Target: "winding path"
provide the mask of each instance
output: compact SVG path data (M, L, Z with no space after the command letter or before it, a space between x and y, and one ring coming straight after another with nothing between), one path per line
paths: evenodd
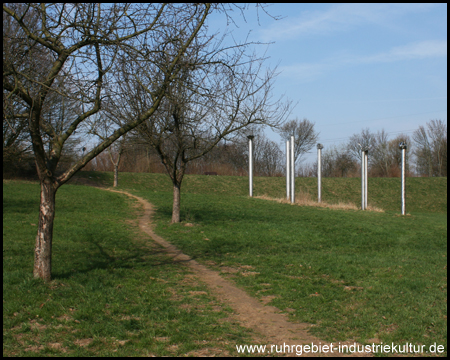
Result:
M221 277L218 272L210 269L200 264L182 252L173 245L154 233L152 226L152 217L154 210L152 204L140 197L131 194L127 192L103 188L104 190L124 194L138 201L143 207L144 213L139 220L139 228L151 237L155 242L164 247L167 253L176 261L183 261L196 275L202 281L209 287L218 300L230 306L235 312L234 316L242 326L250 328L263 336L264 340L262 344L277 345L304 345L309 344L324 345L329 343L321 340L313 336L308 333L309 324L301 323L293 323L288 320L286 315L281 313L278 308L262 304L260 301L250 296L244 291L235 286L232 282ZM346 356L335 351L334 353L303 354L307 356L315 355L318 356ZM369 356L372 354L356 354L352 356ZM353 344L353 342L344 342L348 344ZM294 352L291 356L296 356Z

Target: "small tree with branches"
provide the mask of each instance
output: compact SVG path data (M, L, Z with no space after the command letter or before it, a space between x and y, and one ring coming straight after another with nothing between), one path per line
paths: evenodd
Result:
M283 124L279 129L279 133L283 139L290 140L291 136L294 135L294 157L296 161L304 154L311 150L316 144L319 134L314 129L315 124L306 118L301 121L297 118Z
M262 60L253 58L244 61L245 47L237 44L234 48L234 54L229 54L227 63L215 60L219 53L216 47L210 48L206 46L191 47L191 52L186 53L177 79L168 87L167 95L156 113L153 121L147 121L137 128L141 141L151 145L157 152L173 184L173 200L172 223L180 222L181 185L188 163L201 157L208 153L223 139L232 139L250 125L263 125L278 126L289 113L290 103L272 99L271 94L275 72L269 71L262 75ZM148 94L144 91L137 91L132 102L132 111L142 111L146 106Z

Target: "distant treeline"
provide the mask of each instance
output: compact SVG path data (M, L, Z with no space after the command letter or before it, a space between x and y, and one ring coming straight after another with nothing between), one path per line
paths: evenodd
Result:
M400 142L407 142L407 166L408 176L447 176L447 124L440 120L431 120L425 126L421 126L410 136L403 134L390 138L385 130L374 133L367 128L350 137L348 142L337 146L327 146L322 153L322 177L360 177L360 144L369 148L369 177L400 177L401 158L398 146ZM203 156L188 163L186 174L204 174L208 172L215 172L219 175L248 176L248 140L244 135L233 141L221 141L214 149ZM123 143L118 172L136 172L165 173L166 171L156 150L149 145L144 144L135 137L130 137ZM254 138L254 176L285 176L285 153L284 144L276 144L259 131ZM32 176L36 173L29 146L24 140L19 146L7 148L4 140L3 161L3 177ZM118 148L112 147L110 152L104 151L85 166L84 170L114 171L113 160L117 159ZM317 173L317 162L308 163L302 162L301 153L296 164L296 175L302 177L314 177ZM80 145L75 143L68 148L60 161L68 166L80 157Z
M399 148L399 142L406 142L408 146L406 155L408 176L447 176L447 124L440 120L432 120L424 126L420 126L411 136L401 134L389 139L387 132L383 130L376 133L366 129L350 137L348 142L338 146L331 146L324 149L322 155L322 176L327 177L360 177L360 144L369 148L369 177L400 177L401 155ZM215 172L219 175L244 176L248 175L248 140L243 137L233 142L221 142L213 150L202 157L189 163L186 174L203 174L207 172ZM263 133L259 133L254 139L254 170L255 176L285 176L285 154L280 145L266 137ZM131 140L124 148L118 171L136 172L164 173L165 170L156 151L152 147L139 144L134 144ZM114 167L108 154L104 153L98 156L84 168L87 170L112 171ZM303 163L299 157L296 168L297 176L306 177L314 177L317 173L317 163Z

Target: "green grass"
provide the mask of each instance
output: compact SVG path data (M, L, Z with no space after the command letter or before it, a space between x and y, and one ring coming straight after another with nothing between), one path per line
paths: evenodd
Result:
M236 283L257 297L276 296L271 304L290 313L292 319L319 325L312 328L314 334L329 341L356 340L366 344L375 341L400 343L447 344L447 253L446 216L442 214L427 214L402 217L392 213L374 213L355 211L342 211L293 206L254 199L191 194L184 194L183 217L197 226L187 229L179 225L170 225L170 194L165 195L139 191L137 195L145 197L157 205L158 233L196 259L218 270L233 268L237 271L233 276Z
M409 178L408 185L407 216L399 216L399 179L369 179L369 203L387 210L383 213L294 206L247 197L248 179L244 177L187 176L182 187L181 218L195 226L170 225L172 197L170 180L164 174L120 174L119 187L149 200L156 206L157 233L200 262L220 271L254 296L263 300L272 298L271 304L288 313L292 320L315 324L310 332L327 341L355 340L363 343L426 344L447 345L447 178ZM180 277L186 279L185 268L167 262L153 250L145 252L123 219L136 217L129 209L124 197L78 186L66 186L58 191L54 257L55 290L31 278L33 243L36 228L23 225L37 221L37 185L32 199L30 189L23 196L11 196L4 188L4 214L14 214L11 219L4 215L4 239L10 239L4 250L4 354L30 354L23 351L32 344L49 344L34 328L32 321L52 303L55 320L47 317L50 340L59 325L70 326L58 319L64 314L71 316L70 325L83 332L67 333L70 339L63 342L68 351L80 356L87 354L106 355L112 354L143 355L147 352L158 355L184 354L199 344L186 335L175 334L176 330L160 324L164 319L183 318L183 301L168 294L164 286L180 291ZM324 179L323 199L331 203L341 201L359 203L359 179ZM239 339L243 345L245 333L235 325L230 330L204 325L202 336L218 348L227 347L212 339ZM283 197L284 178L255 178L255 194ZM126 313L143 320L129 321L120 320L123 303L120 295L126 288L128 300L138 295L157 304L158 311L149 313L144 299L129 307ZM112 174L82 172L81 176L108 186L112 186ZM297 179L297 189L314 195L315 179ZM113 339L123 340L127 332L140 334L124 345L116 346ZM73 343L79 338L96 338L86 349ZM102 316L101 324L90 322L87 327L82 326L94 313ZM17 345L17 336L22 333L28 334L24 345ZM105 315L105 303L114 306L116 312ZM162 344L153 339L168 336L171 342ZM47 345L39 354L54 353ZM149 276L166 281L148 281ZM211 314L211 321L217 323L216 314ZM177 353L169 346L178 344ZM117 288L128 281L134 284ZM92 333L97 325L103 330ZM116 336L110 327L118 327ZM86 302L89 307L79 311ZM149 329L141 323L152 324ZM187 333L193 329L186 324Z
M215 300L204 285L189 273L186 267L167 258L158 246L152 245L138 230L136 224L137 213L128 197L88 187L68 185L58 189L53 248L53 280L47 284L32 277L34 239L36 235L39 203L39 184L10 181L3 184L3 356L168 356L206 354L234 352L234 343L246 343L250 339L248 330L222 319L229 317L232 310Z
M447 177L438 178L406 178L406 207L407 213L447 213ZM248 178L235 176L220 176L186 175L183 181L181 191L187 194L217 194L231 196L248 196ZM372 205L387 211L401 213L401 178L369 178L368 185L368 204ZM322 200L332 204L340 202L351 202L359 207L361 203L361 185L360 178L322 178ZM130 189L158 192L172 192L172 186L169 178L166 174L130 173L119 173L119 187ZM276 198L285 198L285 177L254 177L254 196L265 195ZM312 199L317 200L317 178L296 178L296 192L308 193ZM104 172L79 172L77 176L96 181L106 186L112 186L113 182L112 173Z
M182 220L196 224L187 229L181 225L170 225L171 201L170 183L163 174L121 174L121 186L157 205L157 233L176 245L189 255L233 278L236 283L255 296L263 299L267 296L274 297L271 304L287 312L293 320L315 324L311 331L326 341L354 340L364 343L380 342L402 344L407 343L431 345L447 344L447 261L446 178L408 178L408 192L414 199L407 203L409 216L400 216L397 201L393 195L398 193L399 179L370 179L369 185L372 195L368 202L387 210L383 213L335 210L295 206L247 198L247 178L193 176L187 177L182 189ZM324 196L330 198L330 202L344 201L359 202L359 179L325 179ZM277 196L276 189L283 186L283 178L274 179L256 178L255 187L261 193ZM313 193L314 179L297 179L297 186Z

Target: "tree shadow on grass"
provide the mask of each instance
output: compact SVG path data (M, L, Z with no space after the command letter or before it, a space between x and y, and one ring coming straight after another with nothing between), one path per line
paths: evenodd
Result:
M145 246L129 246L126 250L126 254L122 255L114 255L103 246L98 241L91 239L90 244L90 248L76 253L74 262L65 261L63 265L64 269L53 269L52 280L60 280L69 278L77 274L84 274L92 272L96 270L115 270L126 269L130 270L135 269L155 268L170 265L189 262L191 260L184 260L174 259L168 255L165 249L161 248L157 249Z
M182 206L180 214L181 221L200 223L207 225L218 223L231 222L238 223L243 221L246 222L291 222L296 220L296 212L304 211L299 207L290 212L280 211L280 206L271 211L267 210L271 206L276 206L280 204L270 204L267 200L261 208L261 203L250 200L243 209L241 202L237 202L235 206L228 206L224 207L219 204L210 203L186 202ZM165 221L170 221L172 214L172 206L158 206L156 213L158 219Z
M39 202L36 202L36 200L31 198L25 199L21 198L19 199L12 197L4 195L3 200L3 213L7 214L11 213L20 214L37 214L36 217L37 217L39 209Z

